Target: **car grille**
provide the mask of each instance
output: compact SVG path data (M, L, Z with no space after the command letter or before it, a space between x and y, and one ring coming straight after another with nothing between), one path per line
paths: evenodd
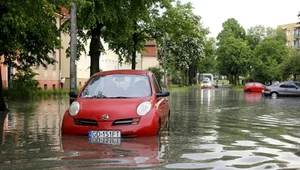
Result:
M98 126L98 124L95 120L85 119L74 119L74 123L75 125L88 126Z
M138 124L140 119L138 118L133 118L129 119L123 119L115 120L112 125L114 126L121 125L134 125Z

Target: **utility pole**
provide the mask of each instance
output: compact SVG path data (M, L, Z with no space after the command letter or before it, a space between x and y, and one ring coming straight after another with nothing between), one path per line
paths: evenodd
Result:
M165 88L167 88L166 73L166 45L167 33L165 33L163 42L163 46L164 56L163 60L164 70L164 84Z
M76 86L76 63L75 63L77 51L77 46L76 42L77 30L76 20L77 16L76 15L76 5L73 1L71 4L72 5L71 12L71 37L70 48L71 52L70 61L70 92L76 92L77 87Z

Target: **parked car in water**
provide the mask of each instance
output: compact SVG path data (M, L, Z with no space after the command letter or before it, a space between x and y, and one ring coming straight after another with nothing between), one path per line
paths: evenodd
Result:
M62 135L89 135L90 138L115 137L130 137L155 136L159 134L161 129L168 126L170 112L170 108L167 97L170 95L169 91L162 89L152 72L139 70L115 70L111 71L108 71L96 73L89 79L78 95L75 93L70 93L70 97L76 97L75 101L70 106L66 111L63 117L62 126Z
M265 95L263 96L271 96L271 98L278 98L280 96L300 96L300 82L290 81L286 81L281 83L268 86L265 86L264 90L261 92Z
M244 92L262 92L263 88L264 90L264 85L262 83L258 82L249 82L245 84L244 87Z

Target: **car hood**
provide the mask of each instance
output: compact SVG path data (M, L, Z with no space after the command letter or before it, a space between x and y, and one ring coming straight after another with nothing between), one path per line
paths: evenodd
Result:
M80 104L80 109L79 113L75 116L75 118L84 119L92 119L98 121L102 121L102 117L105 113L106 114L110 117L105 121L112 121L118 119L122 119L140 117L137 113L136 110L139 104L143 102L144 101L149 101L150 97L148 98L138 98L108 99L77 99L77 100Z

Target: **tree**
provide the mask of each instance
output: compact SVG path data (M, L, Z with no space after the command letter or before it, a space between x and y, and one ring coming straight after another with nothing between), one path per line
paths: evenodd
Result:
M239 84L239 76L243 75L245 76L248 72L249 61L251 54L251 50L246 41L240 38L229 37L224 40L223 40L222 44L218 49L218 58L217 58L221 74L224 75L229 75L230 77L230 82L235 85Z
M159 7L161 6L156 4L167 4L172 0L142 0L138 1L134 0L113 0L115 1L107 0L96 1L92 0L78 0L76 1L78 8L78 22L77 26L78 30L78 46L81 47L86 43L88 39L91 39L89 53L91 59L90 76L99 71L99 60L101 52L105 51L100 40L101 38L110 45L108 46L119 55L120 62L124 60L129 62L131 59L132 69L135 69L135 64L136 52L141 52L147 38L144 28L146 23L150 22L149 17L151 7ZM69 27L65 27L64 31L68 33L70 32Z
M255 61L254 63L253 61L253 70L254 70L252 74L255 80L262 82L263 82L282 79L282 75L280 71L280 65L284 60L284 59L288 54L288 49L285 44L281 41L277 41L275 37L268 37L258 44L254 51Z
M215 39L211 37L205 40L204 49L205 57L203 57L200 61L199 59L198 69L199 73L210 73L217 74L216 68L217 64L216 59L216 44Z
M239 75L246 75L249 67L249 63L251 55L251 50L246 39L245 29L238 23L238 21L233 18L229 18L228 20L223 23L223 30L218 34L217 39L219 40L217 44L218 45L217 54L218 67L221 75L227 75L230 79L230 83L236 85L239 81Z
M10 67L14 67L18 70L25 70L32 66L37 66L41 65L44 67L55 62L56 61L47 54L54 52L54 49L60 48L60 41L57 37L59 32L56 26L55 11L56 7L48 1L36 0L29 0L25 1L17 0L2 0L0 3L0 56L2 56L3 60L2 64L6 65ZM7 110L4 100L2 83L1 82L0 91L0 110L2 111Z
M240 25L237 20L233 18L229 18L222 24L223 30L218 34L217 39L219 41L218 44L219 46L221 42L222 44L222 40L224 40L229 37L240 38L244 40L246 38L246 34L245 29L241 26Z
M254 49L258 44L260 42L266 37L266 28L262 25L256 25L258 26L250 27L247 31L246 39L247 39L251 50L255 50Z
M278 69L280 68L280 63L284 61L287 55L287 49L285 45L286 41L286 36L284 30L280 28L276 29L269 27L266 28L262 26L254 27L254 29L260 28L260 40L255 43L251 43L250 47L253 47L253 52L254 54L251 59L249 64L252 68L251 69L251 75L250 79L254 81L259 81L263 83L267 81L271 81L272 79L281 80L285 77ZM249 31L247 37L248 40L253 40L259 34ZM252 42L254 41L249 41Z
M282 76L283 79L287 79L290 78L290 75L293 75L294 80L296 80L298 74L299 76L300 74L300 66L299 68L300 62L300 54L298 50L291 47L289 55L287 57L280 65L280 72Z
M163 15L156 15L152 16L154 21L151 27L151 36L155 38L159 47L159 51L163 51L163 37L167 32L167 65L168 73L172 73L176 70L180 70L181 74L181 86L192 83L192 78L196 76L197 68L196 64L200 58L204 57L204 37L208 34L208 30L203 28L201 21L201 17L194 14L193 9L191 3L182 4L178 0L173 6L169 6L166 11L161 14ZM161 64L163 60L163 56L161 52L159 52L159 59Z

